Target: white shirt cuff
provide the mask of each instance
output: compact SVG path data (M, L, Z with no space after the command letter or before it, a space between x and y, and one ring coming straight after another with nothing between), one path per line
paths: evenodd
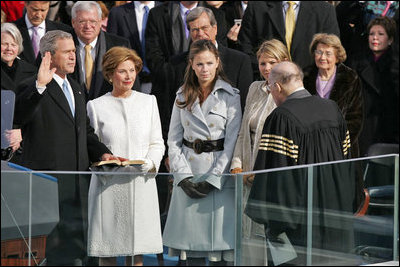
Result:
M43 94L44 90L45 92L46 86L40 87L39 88L38 83L36 79L36 88L39 94Z

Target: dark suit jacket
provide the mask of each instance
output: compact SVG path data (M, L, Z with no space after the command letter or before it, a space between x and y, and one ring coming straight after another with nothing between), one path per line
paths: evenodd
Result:
M15 67L13 70L13 74L10 76L4 66L3 68L3 63L2 61L1 74L1 88L5 90L11 90L15 92L16 92L17 86L20 82L37 74L37 70L36 66L33 65L25 61L26 60L16 58L14 61L13 66ZM11 76L14 75L14 77Z
M24 16L19 19L13 22L17 27L20 31L23 39L23 45L24 49L22 53L21 52L20 57L30 63L35 65L39 67L41 62L41 58L40 53L39 51L38 56L36 59L35 57L31 40L26 23L25 22L25 16ZM56 22L46 19L45 22L46 28L45 30L46 32L54 30L60 30L65 31L71 33L73 32L73 29L69 26L65 24L57 22Z
M122 46L130 48L129 41L128 39L116 35L101 31L98 38L96 45L97 52L94 64L94 69L91 82L90 91L86 90L85 78L81 70L81 66L85 64L82 62L80 57L78 48L79 46L79 42L75 33L74 34L75 46L77 47L76 58L76 63L75 70L73 74L73 78L78 81L82 88L85 88L86 101L94 99L103 95L108 92L112 91L112 86L109 82L105 80L102 71L102 60L105 53L111 48L115 46Z
M135 6L133 2L119 6L113 7L110 11L108 18L107 31L108 33L112 33L125 38L129 40L131 48L134 49L143 59L143 53L140 39L136 17ZM162 3L156 0L155 7Z
M73 79L68 79L74 92L75 104L75 117L72 116L68 103L61 89L54 79L48 84L46 89L42 95L39 94L35 86L36 76L26 84L21 84L18 90L15 109L14 123L21 126L24 143L24 150L22 156L22 164L26 167L35 170L81 171L87 171L89 166L90 161L94 162L99 160L102 154L110 152L108 148L100 142L92 127L87 116L85 98L81 88Z
M251 56L255 74L254 79L259 79L257 59L255 55L259 46L263 41L275 38L286 44L285 35L285 23L283 18L282 1L277 2L271 1L250 1L243 18L241 29L238 36L243 51ZM323 1L301 1L295 29L292 40L292 45L291 50L292 60L303 68L313 64L313 60L309 53L309 46L315 33L331 33L339 36L339 30L334 7L330 4Z
M60 87L54 79L48 84L46 89L41 96L35 86L36 76L25 85L21 85L18 89L14 122L21 126L24 143L21 161L22 165L34 170L81 171L87 171L91 162L99 161L102 154L111 152L105 145L100 142L92 127L87 116L85 96L82 89L76 81L69 79L75 98L75 116L73 117L67 100ZM46 255L49 265L73 265L73 259L82 258L86 255L86 242L88 205L87 201L90 181L90 176L86 175L64 174L57 174L60 216L60 221L47 238L46 247Z
M362 129L363 120L364 114L363 110L364 104L363 100L361 79L360 79L355 71L343 64L338 64L336 74L336 78L329 98L337 103L346 121L350 134L352 157L359 157L359 150L358 139ZM318 95L316 88L316 83L318 72L316 65L305 70L304 86L312 95Z
M146 57L147 63L151 72L156 75L155 77L159 80L158 72L163 72L166 64L172 56L177 55L188 50L190 43L190 39L183 38L184 31L183 24L180 14L180 10L179 1L170 1L151 9L148 18L146 30ZM213 11L217 21L218 27L217 41L222 44L226 44L226 25L224 13L212 7L207 6ZM201 0L197 6L206 6Z

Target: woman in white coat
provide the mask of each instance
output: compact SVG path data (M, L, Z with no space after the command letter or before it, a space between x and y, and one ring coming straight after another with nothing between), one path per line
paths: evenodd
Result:
M234 209L235 184L233 177L221 174L228 173L241 121L241 111L239 91L225 82L218 51L210 40L200 40L193 43L190 48L188 65L186 70L184 84L178 91L172 114L168 137L170 167L174 177L172 196L168 215L163 235L163 243L170 248L170 254L174 255L187 256L187 265L204 265L207 257L211 264L218 262L233 262L235 214Z
M113 153L128 159L142 159L145 163L139 167L121 167L115 171L128 170L137 174L117 175L93 175L89 191L89 220L88 243L88 256L100 257L100 265L116 265L116 256L127 256L127 265L131 265L131 256L134 256L135 265L142 265L142 254L154 254L163 252L157 191L155 179L155 174L149 175L144 174L150 171L155 172L159 167L165 149L162 137L161 127L157 102L154 96L131 90L136 78L142 66L142 61L135 51L122 47L113 47L103 57L103 73L106 79L113 84L113 91L87 103L87 108L91 124L99 138Z
M268 78L273 66L278 63L290 59L289 54L285 45L280 40L272 39L263 42L257 52L257 56L259 69L264 81L255 81L250 86L246 101L242 122L231 165L231 173L249 172L253 170L255 160L257 156L261 135L265 121L268 116L276 106L272 97L267 90ZM242 228L243 230L243 238L248 242L243 242L242 251L242 260L241 265L265 265L266 261L266 254L263 225L258 224L252 221L247 215L243 214ZM244 182L243 193L243 207L245 207L254 176L250 175L243 175Z

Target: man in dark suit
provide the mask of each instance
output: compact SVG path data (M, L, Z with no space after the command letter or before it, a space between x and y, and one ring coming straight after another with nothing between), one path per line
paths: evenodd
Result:
M141 91L147 93L151 93L151 82L150 71L147 66L147 62L145 60L145 31L147 24L147 20L149 12L152 8L161 4L159 1L134 1L120 6L116 6L111 9L108 17L107 32L112 33L127 38L130 42L131 48L136 51L143 61L144 65L142 70L139 74L139 78L141 86Z
M246 11L243 18L238 38L243 51L251 56L253 65L253 70L255 74L254 78L258 79L259 77L257 60L255 54L259 46L263 41L275 38L287 45L293 61L297 63L303 69L313 63L312 59L309 55L309 46L312 40L314 34L321 32L335 34L339 37L339 30L334 7L324 1L281 1L277 2L271 1L249 1ZM285 15L293 7L294 14L292 13L295 20L294 30L290 38L291 45L288 47L286 32L286 17L290 18Z
M113 159L117 159L104 144L100 142L89 122L86 111L86 102L81 86L67 75L73 73L75 66L75 45L71 34L56 29L45 34L40 43L41 54L44 55L37 76L18 87L14 123L21 128L24 142L24 152L21 159L22 165L34 170L73 171L87 171L91 162ZM86 256L86 245L85 238L87 230L87 203L89 180L88 176L69 174L56 175L58 179L60 221L47 238L46 249L47 265L79 265Z
M217 32L217 22L213 13L210 9L203 7L197 7L187 16L187 22L192 42L203 39L211 40L216 46L219 52L224 71L232 85L234 87L240 90L242 110L244 110L248 89L252 81L252 68L249 56L242 52L232 49L226 47L217 42L216 36ZM171 92L173 98L172 104L175 98L175 93L179 87L183 84L184 75L187 64L188 51L176 56L171 59L171 63L172 67L175 71L174 90L176 91Z
M102 59L107 50L115 46L119 46L130 47L128 39L101 31L101 24L102 12L99 4L94 1L78 1L73 5L71 12L71 20L74 31L74 36L76 48L77 63L75 68L74 77L84 89L87 101L94 99L112 91L112 86L110 82L105 80L102 73ZM137 84L134 88L137 89Z
M18 28L20 30L23 40L23 45L24 49L20 56L21 58L34 65L39 66L41 61L41 58L39 52L39 42L42 36L47 32L53 30L62 30L67 32L72 33L72 28L67 25L49 20L45 19L49 10L50 1L25 1L26 14L24 16L13 22Z

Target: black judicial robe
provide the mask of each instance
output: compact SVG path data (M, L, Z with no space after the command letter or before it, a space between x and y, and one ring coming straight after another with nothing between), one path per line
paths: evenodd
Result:
M267 119L263 129L258 155L255 164L255 170L259 170L298 165L340 160L350 158L350 139L345 120L335 102L315 96L311 96L307 90L300 90L289 96L285 102L274 110ZM307 237L307 168L302 168L256 175L253 184L246 207L245 212L250 218L257 222L265 225L266 232L272 239L284 231L294 246L306 247ZM341 251L349 251L352 247L353 240L351 219L353 212L355 178L352 178L353 172L349 162L337 165L326 165L313 168L313 248Z

